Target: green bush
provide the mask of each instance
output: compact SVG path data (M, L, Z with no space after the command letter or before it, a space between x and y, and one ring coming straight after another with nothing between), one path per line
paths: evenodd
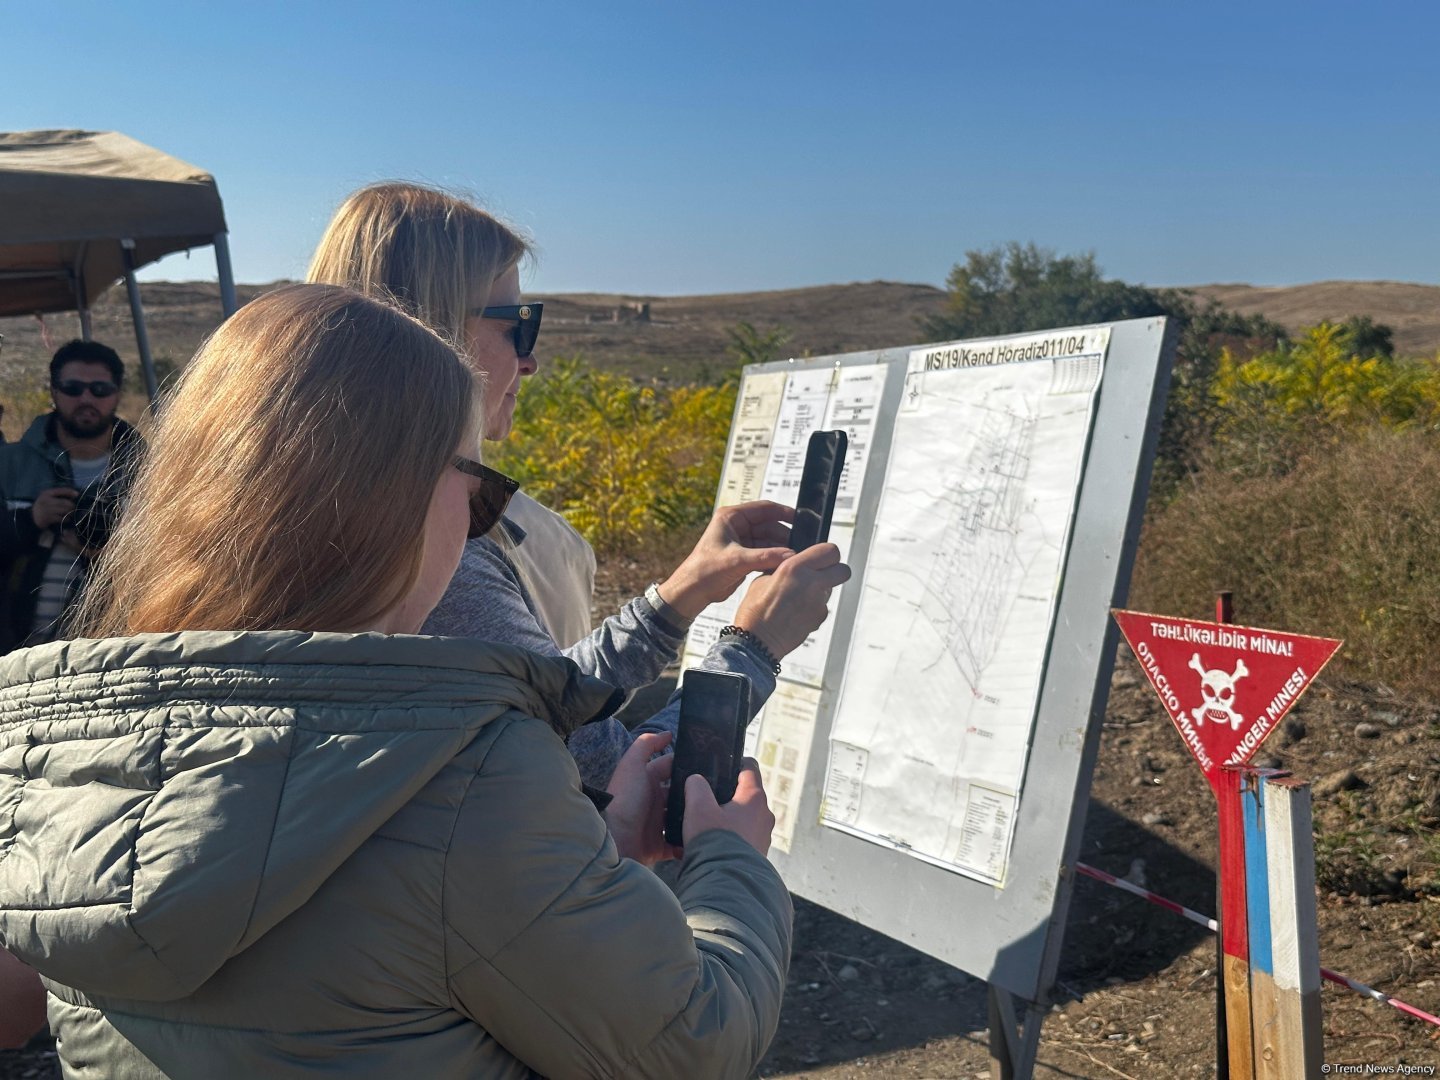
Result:
M511 438L488 451L491 463L519 479L530 494L563 514L602 553L663 545L682 529L692 531L710 518L735 399L736 386L663 388L602 371L573 356L552 362L545 373L531 380L520 397Z

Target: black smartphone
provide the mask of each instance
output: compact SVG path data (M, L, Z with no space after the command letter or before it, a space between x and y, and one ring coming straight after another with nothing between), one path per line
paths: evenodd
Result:
M665 836L668 843L680 847L685 806L685 781L691 774L703 775L714 792L718 803L725 804L733 798L743 757L744 733L749 717L750 681L745 675L689 668L685 673L681 688L681 703L673 766L665 817Z
M790 548L797 552L827 540L848 446L848 437L844 430L811 432L795 508L795 517L790 536Z

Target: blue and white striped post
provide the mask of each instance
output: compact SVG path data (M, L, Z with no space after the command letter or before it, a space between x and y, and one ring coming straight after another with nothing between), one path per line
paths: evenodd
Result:
M1279 1012L1273 973L1272 936L1265 810L1265 786L1267 774L1274 775L1272 770L1244 769L1241 792L1245 848L1246 903L1248 925L1251 1025L1254 1053L1254 1075L1261 1080L1287 1080L1287 1074L1278 1068L1273 1047Z
M1314 842L1309 784L1290 777L1274 777L1263 782L1263 812L1268 853L1269 934L1272 974L1276 1000L1276 1019L1268 1034L1259 1056L1273 1058L1276 1077L1318 1077L1323 1057L1318 930L1315 896Z

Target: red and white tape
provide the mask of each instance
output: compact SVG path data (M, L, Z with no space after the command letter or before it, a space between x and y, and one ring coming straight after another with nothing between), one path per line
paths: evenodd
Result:
M1079 873L1128 892L1206 928L1212 932L1218 932L1219 928L1217 921L1121 878L1082 863L1077 863L1076 868ZM1440 1027L1440 1018L1348 977L1323 967L1319 970L1323 978L1391 1006L1404 1013Z
M1083 863L1076 863L1078 872L1131 893L1217 933L1219 929L1218 922L1182 905L1144 889L1122 878L1117 877Z

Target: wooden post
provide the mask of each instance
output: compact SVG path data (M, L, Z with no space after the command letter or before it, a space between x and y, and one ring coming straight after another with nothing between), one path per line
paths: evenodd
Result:
M1219 823L1220 919L1226 1023L1226 1046L1230 1080L1254 1080L1254 1066L1252 1050L1247 909L1246 903L1244 818L1241 796L1242 772L1235 768L1223 768L1218 771L1216 790Z
M1265 1043L1257 1043L1259 1055L1275 1060L1275 1077L1308 1077L1318 1075L1323 1058L1318 938L1315 898L1314 847L1310 792L1307 783L1288 777L1265 780L1264 806L1268 853L1268 887L1277 1019Z
M1270 1048L1274 1036L1278 1010L1273 973L1265 816L1265 770L1245 769L1242 774L1242 802L1245 838L1245 868L1251 1011L1251 1030L1255 1075L1263 1080L1288 1080L1292 1074L1281 1068Z

